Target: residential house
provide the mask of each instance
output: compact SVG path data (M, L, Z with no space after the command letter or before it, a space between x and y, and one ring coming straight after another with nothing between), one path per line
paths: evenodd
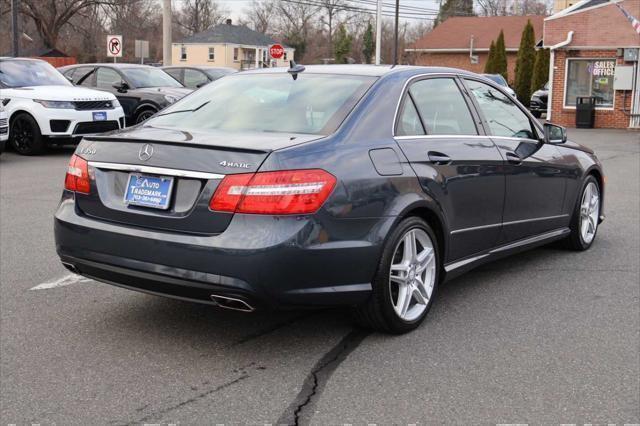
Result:
M172 44L172 65L204 65L235 68L239 70L260 67L287 66L289 60L294 59L295 49L285 46L284 56L277 60L270 57L269 52L269 47L277 42L274 39L262 33L254 31L243 25L233 25L231 19L227 19L226 23L217 25L209 29L185 38L180 42Z

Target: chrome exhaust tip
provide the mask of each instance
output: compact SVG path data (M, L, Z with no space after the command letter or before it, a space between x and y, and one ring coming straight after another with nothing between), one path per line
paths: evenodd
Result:
M256 309L245 301L240 299L235 298L221 295L211 294L210 297L216 304L218 306L222 308L227 309L244 312L252 312Z
M75 274L79 274L79 272L76 267L72 264L67 262L62 262L63 265L66 269Z

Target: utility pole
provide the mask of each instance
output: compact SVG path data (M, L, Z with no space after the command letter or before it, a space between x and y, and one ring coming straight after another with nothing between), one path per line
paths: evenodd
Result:
M393 64L394 66L398 64L398 43L399 21L399 0L396 0L395 9L395 16L394 39L394 53Z
M376 56L375 63L376 65L380 65L381 61L381 56L382 24L382 0L377 0L376 23L376 41L375 46L376 44L375 58Z
M20 33L18 21L18 0L11 0L11 6L12 38L12 53L14 57L19 57L19 45Z
M171 0L163 0L163 66L172 65L172 21Z

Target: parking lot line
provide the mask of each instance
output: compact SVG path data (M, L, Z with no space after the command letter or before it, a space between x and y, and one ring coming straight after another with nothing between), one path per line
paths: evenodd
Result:
M56 280L42 283L31 288L30 290L43 290L56 288L82 282L87 282L91 280L80 275L70 273Z

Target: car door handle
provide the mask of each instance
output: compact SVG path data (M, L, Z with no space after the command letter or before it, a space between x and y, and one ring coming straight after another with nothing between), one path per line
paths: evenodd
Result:
M451 163L451 158L445 154L438 152L433 151L429 151L428 154L429 159L432 163L440 165L445 165Z
M516 154L511 152L507 152L506 154L507 160L509 163L516 164L518 165L522 163L522 159Z

